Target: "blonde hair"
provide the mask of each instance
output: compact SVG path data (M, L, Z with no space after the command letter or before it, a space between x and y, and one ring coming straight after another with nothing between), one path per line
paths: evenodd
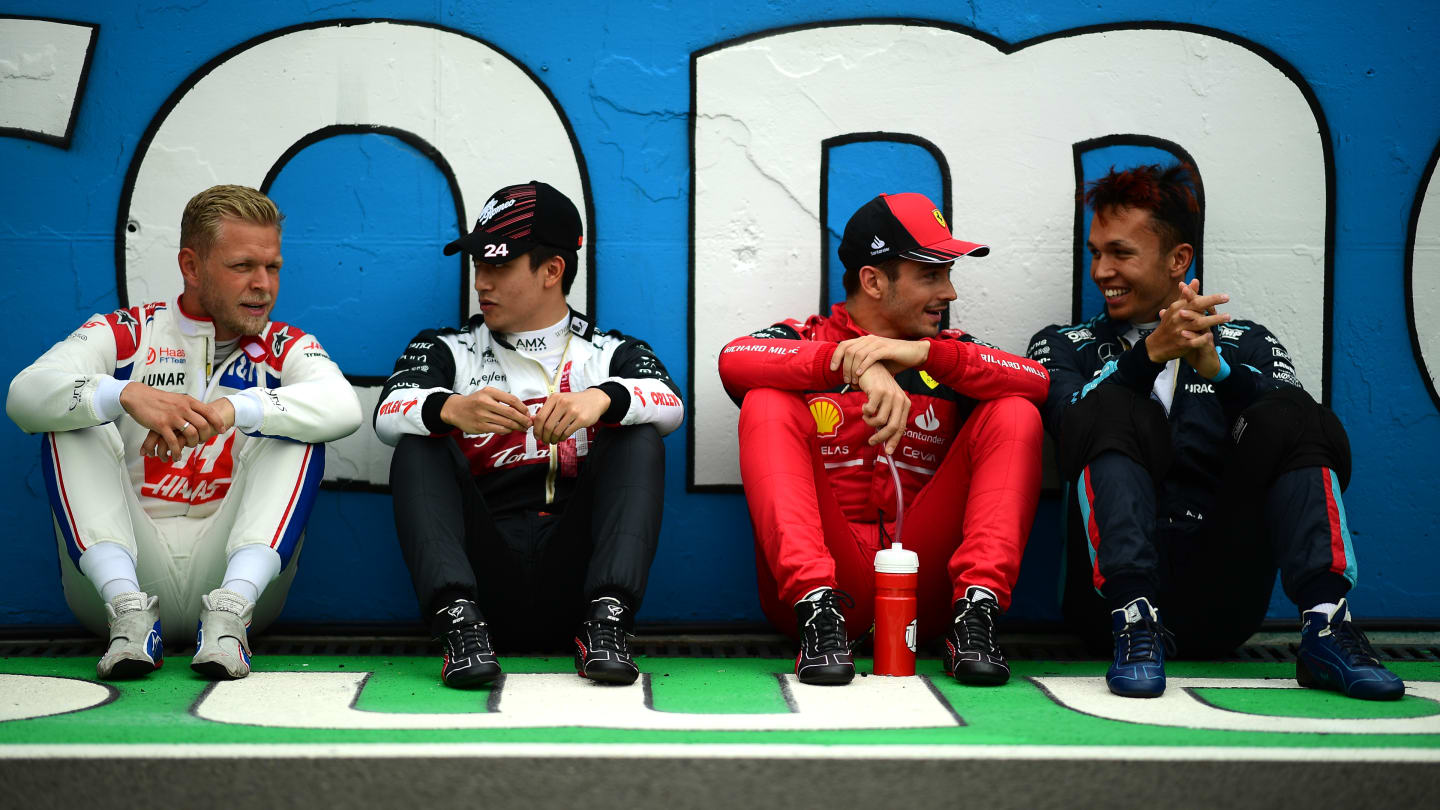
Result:
M279 231L284 218L272 200L258 190L238 185L217 185L198 193L186 205L182 216L180 242L181 248L190 248L203 257L219 237L222 220L229 218L252 224L273 226Z

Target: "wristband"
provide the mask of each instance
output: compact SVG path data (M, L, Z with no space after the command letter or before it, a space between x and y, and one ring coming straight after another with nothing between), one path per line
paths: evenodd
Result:
M1216 347L1217 358L1219 359L1220 369L1216 376L1212 378L1211 382L1218 383L1223 381L1229 376L1231 371L1230 367L1224 358L1220 346Z

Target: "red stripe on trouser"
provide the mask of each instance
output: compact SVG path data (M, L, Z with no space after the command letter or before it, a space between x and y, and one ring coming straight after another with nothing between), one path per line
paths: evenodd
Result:
M1099 557L1100 538L1094 509L1095 499L1092 484L1093 473L1088 465L1084 470L1083 477L1085 488L1083 496L1086 500L1088 519L1086 523L1087 540L1091 549L1092 571L1092 581L1097 591L1103 588L1105 579L1100 570Z
M1321 467L1322 483L1326 499L1327 520L1330 537L1331 562L1330 571L1343 575L1349 565L1346 555L1343 530L1340 519L1339 506L1335 498L1335 483L1333 479L1334 472L1328 468Z
M52 434L49 442L59 497L65 512L65 518L68 522L71 530L71 534L77 547L82 553L88 549L80 535L78 524L75 519L69 502L62 471L58 447Z
M1013 397L980 404L952 443L934 478L907 504L905 546L920 556L919 623L921 637L932 637L944 631L958 587L980 584L994 591L1002 606L1008 605L1038 498L1040 466L1040 421L1034 406ZM820 461L813 419L799 394L760 388L747 393L740 421L740 466L756 536L759 593L763 610L778 630L795 635L794 603L812 588L831 584L853 595L856 607L846 612L849 635L863 634L873 620L874 583L873 556L881 544L879 524L850 522L840 507Z
M313 450L313 446L307 445L294 488L270 545L273 550L279 543L292 516L294 507L305 480L306 472Z

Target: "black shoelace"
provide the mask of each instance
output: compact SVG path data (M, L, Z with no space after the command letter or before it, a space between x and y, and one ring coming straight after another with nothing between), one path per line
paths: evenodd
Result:
M994 638L994 614L998 609L998 603L992 599L966 600L966 602L954 623L959 631L962 649L971 650L976 649L993 654L998 652Z
M1363 632L1339 615L1343 611L1337 611L1337 615L1329 623L1329 629L1338 642L1349 664L1353 666L1365 665L1372 666L1380 666L1379 658Z
M849 651L843 624L843 618L838 605L842 604L848 608L853 608L855 604L853 598L845 592L833 588L823 592L815 604L814 612L803 628L813 641L814 651L822 653L838 650Z
M1146 662L1156 662L1160 660L1157 650L1157 645L1162 645L1166 655L1173 655L1175 651L1174 635L1167 629L1142 613L1141 619L1137 622L1127 623L1117 636L1124 644L1123 664L1132 664Z

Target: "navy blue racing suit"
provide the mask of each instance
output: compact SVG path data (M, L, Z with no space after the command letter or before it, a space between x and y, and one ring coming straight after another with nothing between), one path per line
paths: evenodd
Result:
M1046 430L1055 439L1066 488L1067 555L1064 609L1067 619L1095 647L1109 646L1108 612L1142 595L1152 600L1185 655L1218 655L1243 643L1265 618L1277 567L1287 596L1303 608L1341 598L1355 582L1354 554L1340 494L1349 479L1349 446L1337 418L1303 392L1286 348L1262 324L1237 320L1214 328L1214 338L1229 371L1219 382L1207 380L1182 359L1169 380L1147 355L1143 336L1132 345L1125 336L1132 328L1103 314L1073 326L1048 326L1035 335L1026 354L1050 372L1051 388L1041 411ZM1168 411L1156 389L1157 377L1171 383Z

